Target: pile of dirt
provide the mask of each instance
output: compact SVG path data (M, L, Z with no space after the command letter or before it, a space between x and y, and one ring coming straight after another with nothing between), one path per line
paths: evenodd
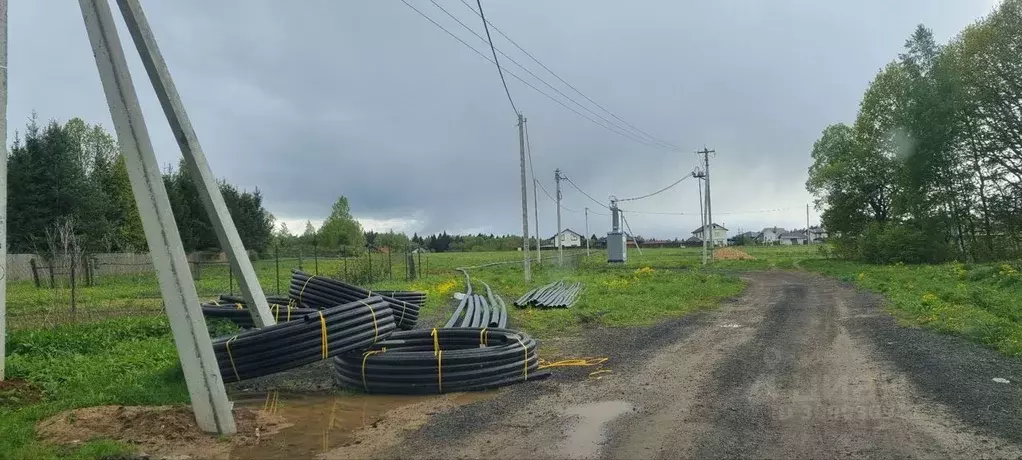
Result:
M273 434L290 425L282 417L246 408L238 408L234 412L238 433L229 437L221 437L201 432L197 426L193 413L189 406L100 406L66 411L37 423L37 433L42 439L59 444L75 444L95 438L113 439L138 446L141 454L154 458L201 459L228 459L233 447L257 444L262 438Z
M740 250L726 247L724 248L716 249L713 251L714 259L719 260L755 260L756 258Z
M23 405L39 401L42 397L42 393L39 388L23 380L17 379L0 380L0 407L10 407Z

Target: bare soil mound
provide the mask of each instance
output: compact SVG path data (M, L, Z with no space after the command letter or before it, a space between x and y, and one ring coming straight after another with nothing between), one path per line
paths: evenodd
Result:
M280 416L240 407L234 411L238 433L229 437L220 437L202 432L197 426L193 413L189 406L100 406L66 411L37 423L37 435L48 441L60 444L74 444L97 438L107 438L137 445L142 453L153 458L198 459L228 459L233 447L257 444L262 438L273 434L290 425Z
M743 251L734 248L724 247L726 248L715 249L713 252L715 259L724 260L755 260L756 258Z

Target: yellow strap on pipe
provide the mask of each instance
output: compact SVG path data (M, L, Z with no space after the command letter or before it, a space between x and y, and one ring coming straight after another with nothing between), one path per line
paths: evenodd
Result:
M328 355L328 345L327 328L324 316L320 310L319 314L321 325L321 343L322 359L327 359Z
M515 337L523 347L523 351L525 355L524 364L524 380L528 380L528 352L527 348L522 341L520 336Z
M488 342L487 327L483 327L480 332L480 345L483 346L487 346Z
M433 338L434 346L434 355L436 356L440 350L438 336L438 332L437 328L433 328L431 334Z
M442 349L437 353L438 363L438 393L442 393Z
M302 304L304 290L307 286L309 282L313 279L315 275L311 275L303 285L302 289L300 290L298 302Z
M364 389L367 393L369 391L368 388L366 374L366 367L367 359L371 356L377 354L386 352L386 347L381 350L373 350L365 352L364 354L362 366L362 377Z
M231 365L237 380L241 380L237 370L235 364L232 353L230 347L230 343L238 337L235 335L226 342L225 347L228 354Z
M378 327L377 318L374 309L370 305L361 300L358 301L369 309L372 315L373 320L374 332L374 338L373 343L376 343L378 339Z

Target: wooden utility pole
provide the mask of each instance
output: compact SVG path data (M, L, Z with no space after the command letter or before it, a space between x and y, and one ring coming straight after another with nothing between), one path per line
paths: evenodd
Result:
M562 197L560 181L561 183L561 175L559 169L555 169L556 200L557 206L556 218L557 220L557 234L555 237L557 243L558 257L558 262L559 266L563 266L562 236L561 234L562 230L561 223L561 201Z
M812 237L810 227L810 208L808 203L807 202L806 209L806 220L807 224L806 228L807 244L811 244L812 242Z
M586 241L586 247L587 257L591 255L590 250L590 241L588 219L588 207L584 208L585 218L585 235L584 237Z
M531 281L531 272L529 252L529 238L527 196L527 184L526 161L524 133L525 118L519 112L518 117L518 126L520 146L521 192L523 239L521 248L523 256L523 269L525 282Z
M714 239L713 235L714 225L712 218L712 205L711 198L710 177L709 156L711 153L715 153L715 150L709 150L704 146L704 150L696 152L703 155L704 165L705 194L707 221L706 225L709 226L709 260L713 260Z
M699 204L702 234L703 234L702 241L702 264L707 265L707 237L706 218L703 194L703 186L702 181L705 177L705 174L701 171L697 170L692 173L693 177L697 178L697 184Z

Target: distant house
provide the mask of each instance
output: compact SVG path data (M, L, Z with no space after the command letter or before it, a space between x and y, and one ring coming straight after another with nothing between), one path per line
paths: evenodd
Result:
M712 241L715 246L724 246L728 245L727 234L728 229L714 223L711 228L712 228L711 233L712 233L710 241ZM704 237L704 226L692 231L692 236L700 239L701 242Z
M728 239L730 244L750 244L758 242L758 240L760 233L758 232L753 232L745 232Z
M783 234L788 233L786 229L778 227L772 227L770 228L765 228L759 233L757 237L757 241L762 244L774 244L779 241L779 237Z
M818 226L816 227L809 227L809 234L812 242L820 242L825 241L828 237L828 232L823 228Z
M698 247L702 245L702 239L696 236L692 236L681 243L687 247Z
M553 237L555 248L559 238L561 247L582 247L584 236L576 232L569 229L565 229Z
M807 244L807 237L805 233L799 232L787 232L782 234L778 238L779 244L784 245L802 245Z

